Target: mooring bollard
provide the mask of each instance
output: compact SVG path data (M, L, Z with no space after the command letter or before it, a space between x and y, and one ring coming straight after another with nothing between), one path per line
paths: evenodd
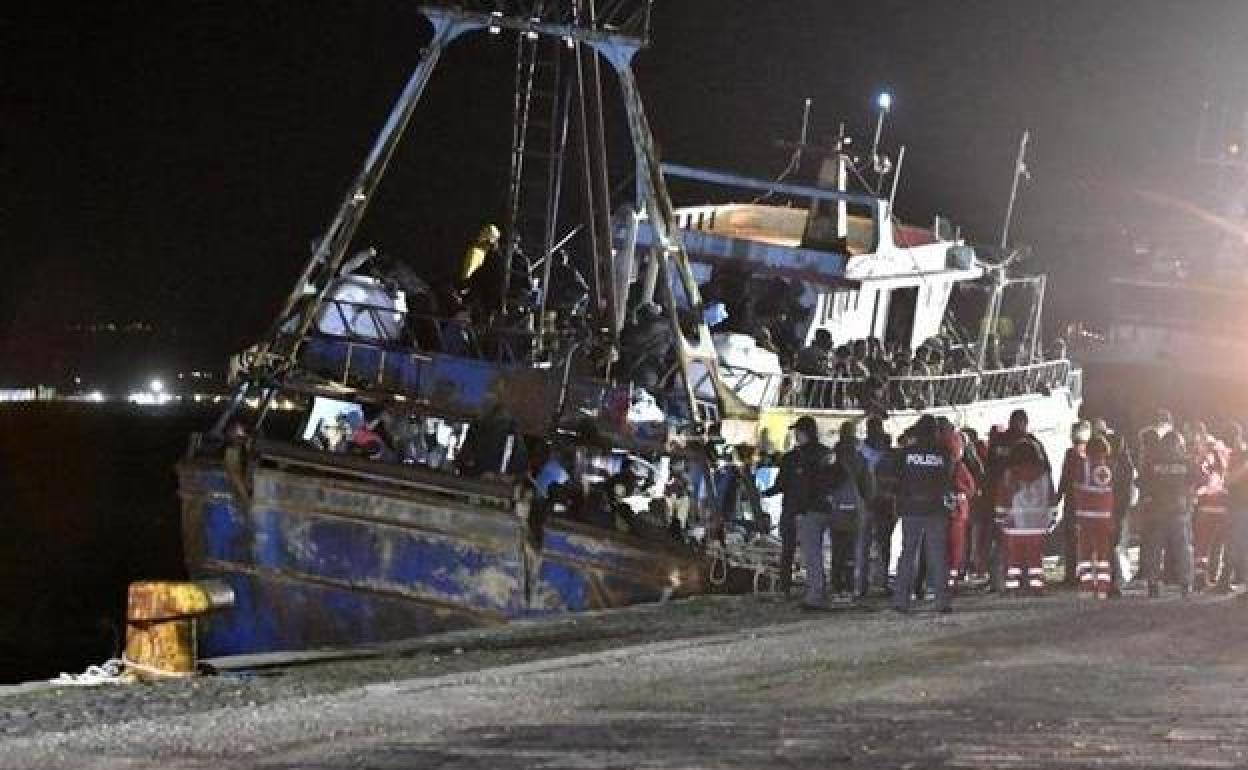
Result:
M196 669L195 619L212 611L232 607L234 603L233 589L222 581L192 582L141 581L130 584L128 592L127 625L125 660L127 673L136 678L146 680L192 676Z

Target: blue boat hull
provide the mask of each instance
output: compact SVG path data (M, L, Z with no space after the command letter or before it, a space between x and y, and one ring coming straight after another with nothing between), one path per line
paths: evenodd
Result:
M235 589L236 606L201 620L198 635L201 656L212 656L376 644L440 631L503 623L511 619L551 613L615 607L702 592L706 586L702 560L691 551L566 522L553 522L535 539L522 507L509 507L502 498L490 495L443 495L433 488L398 484L374 474L314 472L281 464L255 464L245 472L231 472L223 462L196 460L179 465L185 552L191 577L223 579Z

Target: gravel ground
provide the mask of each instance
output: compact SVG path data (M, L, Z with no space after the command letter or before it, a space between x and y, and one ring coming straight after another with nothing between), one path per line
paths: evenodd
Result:
M522 768L749 767L1247 767L1248 647L1243 640L1248 600L1220 597L1092 603L1063 592L1038 601L966 598L952 616L855 610L811 615L771 598L711 598L453 637L401 656L303 666L249 675L228 675L159 685L55 690L0 698L0 767Z

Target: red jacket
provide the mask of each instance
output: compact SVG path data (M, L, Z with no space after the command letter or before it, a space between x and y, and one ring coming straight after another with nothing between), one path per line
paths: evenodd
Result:
M1008 535L1047 535L1050 520L1050 499L1053 492L1047 468L1039 464L1019 464L1008 467L996 488L994 498L996 515L1003 532Z
M1076 464L1070 482L1070 493L1076 517L1086 519L1112 519L1114 509L1114 492L1113 464L1108 456L1098 453L1085 453L1081 462Z
M951 515L955 518L965 519L969 517L971 501L977 490L974 476L963 460L964 444L962 434L956 430L945 432L944 438L945 446L954 461L954 471L953 480L955 492L958 496L958 505Z

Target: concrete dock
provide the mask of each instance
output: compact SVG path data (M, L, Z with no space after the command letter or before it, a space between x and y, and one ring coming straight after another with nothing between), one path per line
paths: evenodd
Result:
M867 607L812 614L772 597L706 598L429 639L359 657L281 665L264 660L210 677L159 684L9 691L0 697L0 766L87 768L704 768L819 767L925 768L1248 767L1248 599L1214 596L1095 603L1061 591L1039 600L962 599L954 615L896 615L875 599Z

